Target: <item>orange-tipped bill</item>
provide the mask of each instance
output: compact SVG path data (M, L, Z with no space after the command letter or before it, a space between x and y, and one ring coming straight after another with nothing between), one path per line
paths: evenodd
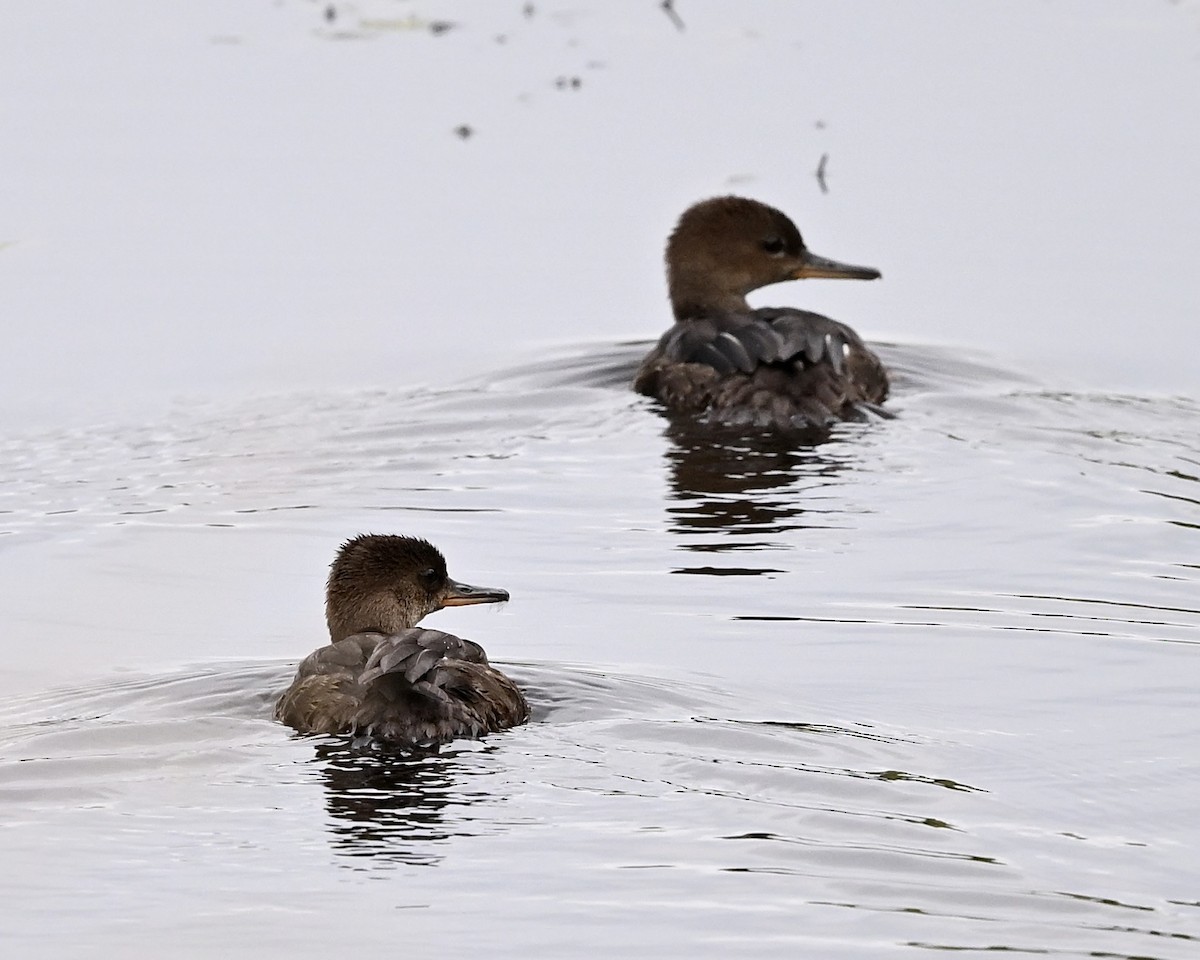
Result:
M508 591L498 588L480 587L462 583L452 580L448 580L444 600L444 606L475 605L473 604L504 602L509 600L510 596Z
M803 263L792 275L791 279L820 278L851 279L871 280L881 278L881 272L873 268L842 263L822 257L805 250Z

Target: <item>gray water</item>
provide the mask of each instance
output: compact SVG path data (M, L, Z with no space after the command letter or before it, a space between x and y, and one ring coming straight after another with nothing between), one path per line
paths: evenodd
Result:
M1200 9L1190 3L811 5L684 3L680 33L654 3L580 8L391 2L323 9L318 3L13 7L0 68L13 97L0 110L15 191L1 195L0 303L7 321L0 382L0 698L0 940L6 957L432 955L882 957L945 950L1060 956L1194 958L1200 936L1200 650L1200 405L1196 395L1195 164L1200 96ZM658 260L669 221L692 199L735 189L789 208L818 252L882 267L878 285L795 284L762 291L755 301L820 308L865 330L894 375L893 418L845 426L818 448L687 428L627 389L635 363L667 320ZM510 589L504 607L439 611L427 624L475 639L525 688L535 713L529 725L418 760L381 759L330 738L297 738L270 715L299 658L323 641L323 576L339 542L366 530L424 535L441 547L456 578ZM830 153L830 194L810 177L820 153Z
M4 452L18 467L5 486L6 559L97 555L110 576L101 590L157 596L106 616L137 640L191 662L13 695L1 710L7 934L18 955L325 953L335 941L377 951L400 936L422 950L624 954L891 955L912 946L1078 955L1193 957L1200 934L1195 862L1198 788L1196 520L1199 410L1193 401L1060 393L929 347L883 348L898 381L894 420L844 427L831 444L794 451L765 440L688 436L622 384L641 346L590 347L452 389L294 397L184 413L147 430L53 436ZM334 738L295 738L269 714L298 657L319 642L322 563L346 531L405 530L435 537L457 575L508 586L514 598L501 615L449 610L430 620L479 639L527 690L536 712L529 726L410 763L354 754ZM75 594L80 582L56 583L13 603L14 617L53 625L43 643L15 654L17 667L72 656L87 640L50 594ZM272 607L294 606L272 628Z

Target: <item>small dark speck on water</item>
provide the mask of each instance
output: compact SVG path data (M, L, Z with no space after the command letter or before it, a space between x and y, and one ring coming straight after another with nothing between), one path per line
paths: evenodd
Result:
M439 36L453 29L457 25L450 21L431 21L428 26L430 33L435 36Z
M475 132L473 128L465 123L455 127L453 132L462 140L468 140Z
M826 169L828 157L828 153L823 153L821 156L815 172L816 179L823 194L829 192L826 181Z
M324 11L324 17L326 21L331 23L336 19L337 15L336 8L332 5L328 5Z
M560 76L555 81L555 88L561 90L577 90L581 88L582 84L581 78L577 76L568 77L564 76Z
M685 28L684 22L674 7L674 0L662 0L661 7L678 30L682 32Z

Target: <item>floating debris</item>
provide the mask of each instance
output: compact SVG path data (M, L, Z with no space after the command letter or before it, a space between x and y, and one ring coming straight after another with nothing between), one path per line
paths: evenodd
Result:
M680 32L685 29L685 25L681 17L675 9L673 0L661 0L661 8Z
M427 20L411 13L408 17L392 18L373 18L360 20L359 25L361 29L378 33L391 32L426 31L435 36L439 36L459 26L456 22L441 20Z
M828 153L823 153L820 158L815 174L817 181L822 193L825 194L829 193L825 177L826 168L828 157Z
M453 132L462 140L468 140L475 132L472 127L466 124L463 124L456 127Z

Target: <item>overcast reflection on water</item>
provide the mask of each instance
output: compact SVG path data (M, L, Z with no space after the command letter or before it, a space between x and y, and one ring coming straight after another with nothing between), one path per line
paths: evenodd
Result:
M12 325L0 360L0 558L5 634L0 707L0 929L14 957L327 955L331 949L464 955L881 957L933 950L1191 959L1200 936L1197 892L1200 411L1194 384L1200 286L1188 261L1200 220L1193 159L1200 154L1200 6L1191 2L817 4L617 3L586 7L402 1L101 5L71 1L9 9L0 66L8 180L22 187L0 195L0 309ZM881 284L785 284L755 297L829 312L870 336L893 375L892 418L845 425L817 447L671 421L627 387L638 359L667 321L660 246L677 212L699 197L734 190L792 211L814 248L882 268ZM397 758L330 738L295 738L270 715L298 660L322 641L322 582L337 543L358 531L419 533L444 549L453 575L510 589L504 608L439 611L429 624L475 639L523 686L534 709L528 726L429 756Z

